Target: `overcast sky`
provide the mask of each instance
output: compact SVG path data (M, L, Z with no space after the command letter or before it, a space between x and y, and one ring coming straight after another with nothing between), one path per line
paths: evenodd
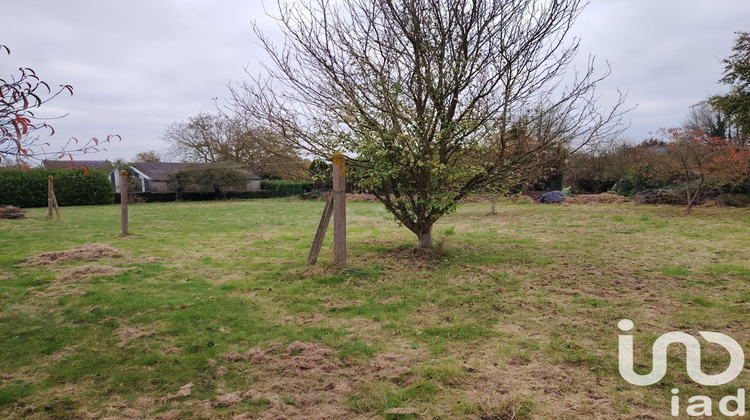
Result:
M260 0L66 0L0 0L3 22L0 43L11 48L12 55L0 54L0 78L5 78L19 67L31 67L52 86L71 84L75 95L56 98L36 114L46 116L69 115L52 123L57 132L49 141L59 148L70 136L82 139L118 134L122 136L122 142L107 146L109 152L89 155L85 159L130 159L138 152L148 150L164 151L167 147L160 139L167 125L203 111L215 111L214 98L222 105L228 96L227 84L245 79L245 66L256 73L266 58L256 43L250 23L256 21L269 32L277 30L275 23L266 16ZM616 88L628 92L627 105L638 107L626 116L631 126L624 135L633 141L642 140L658 129L680 125L690 106L713 94L725 92L727 88L717 83L723 68L720 60L730 54L735 31L750 31L750 0L593 0L576 23L574 34L582 38L581 55L594 54L601 65L607 60L612 66L612 76L600 87L606 99L613 96ZM273 6L276 0L264 0L267 6Z

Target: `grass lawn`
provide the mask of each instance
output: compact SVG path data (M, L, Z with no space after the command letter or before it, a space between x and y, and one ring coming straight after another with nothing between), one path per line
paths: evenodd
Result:
M348 203L349 268L341 272L328 265L332 259L331 230L316 267L304 265L324 203L292 200L258 200L218 202L145 204L130 206L131 236L119 237L119 206L62 208L64 221L42 221L47 209L32 209L27 220L0 220L0 418L342 418L623 419L670 418L671 388L679 388L683 412L690 395L708 395L714 402L750 384L747 372L725 386L701 387L686 376L684 347L671 347L667 376L654 386L638 387L625 382L618 373L618 320L633 319L636 357L641 373L651 371L650 348L657 336L670 331L716 331L729 335L750 352L750 210L700 208L687 215L682 208L623 205L537 205L507 202L499 204L496 216L487 214L489 204L466 204L439 222L432 233L441 244L435 256L413 253L414 235L393 222L379 203ZM728 365L729 356L720 346L703 342L703 371L718 374Z

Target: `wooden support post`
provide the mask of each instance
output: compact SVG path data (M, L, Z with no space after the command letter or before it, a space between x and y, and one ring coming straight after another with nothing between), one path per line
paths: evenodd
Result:
M54 185L53 176L48 176L48 213L45 218L45 219L49 220L53 219L53 209L56 214L59 221L61 219L61 214L56 198L54 191Z
M343 154L336 152L333 156L333 205L334 231L334 265L340 268L346 268L346 200L345 169L345 158Z
M323 242L333 211L333 195L329 194L327 198L323 213L308 258L307 262L310 266L316 264Z
M128 235L128 175L127 171L123 170L120 173L120 190L121 208L121 212L122 236Z
M53 206L55 210L58 220L61 220L61 214L54 190L53 188L52 191L52 198Z
M53 201L53 178L50 174L50 176L48 176L48 213L45 218L45 219L50 220L53 218L53 210L54 206Z

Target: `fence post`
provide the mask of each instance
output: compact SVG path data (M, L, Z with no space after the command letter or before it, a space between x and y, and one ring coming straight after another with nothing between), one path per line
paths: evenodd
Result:
M120 189L121 211L121 219L122 231L121 230L122 237L128 235L128 174L126 170L122 170L120 173Z
M335 153L332 158L333 164L333 207L334 229L334 265L340 268L346 268L346 205L345 164L345 158L343 154L339 153Z
M56 198L54 191L54 183L53 176L49 175L48 178L48 213L45 219L49 220L53 219L53 209L57 216L58 220L61 220L61 214Z

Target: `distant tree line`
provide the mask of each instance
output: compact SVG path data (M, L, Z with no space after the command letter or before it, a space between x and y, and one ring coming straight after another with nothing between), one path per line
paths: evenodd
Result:
M202 163L231 163L247 169L264 179L295 179L304 178L309 161L300 157L295 150L279 140L277 135L272 132L256 126L244 118L238 115L200 113L180 122L175 122L167 127L162 137L170 146L169 155L179 161ZM141 158L152 159L160 157L145 153Z
M733 201L750 205L750 96L750 34L738 31L732 55L724 60L725 68L721 82L731 86L730 92L724 95L715 95L691 107L681 128L661 130L657 138L649 139L637 145L632 145L621 143L601 144L571 156L565 170L565 184L580 193L599 193L614 189L621 194L632 195L644 190L667 189L689 208L707 194L717 195L734 193L743 197Z

